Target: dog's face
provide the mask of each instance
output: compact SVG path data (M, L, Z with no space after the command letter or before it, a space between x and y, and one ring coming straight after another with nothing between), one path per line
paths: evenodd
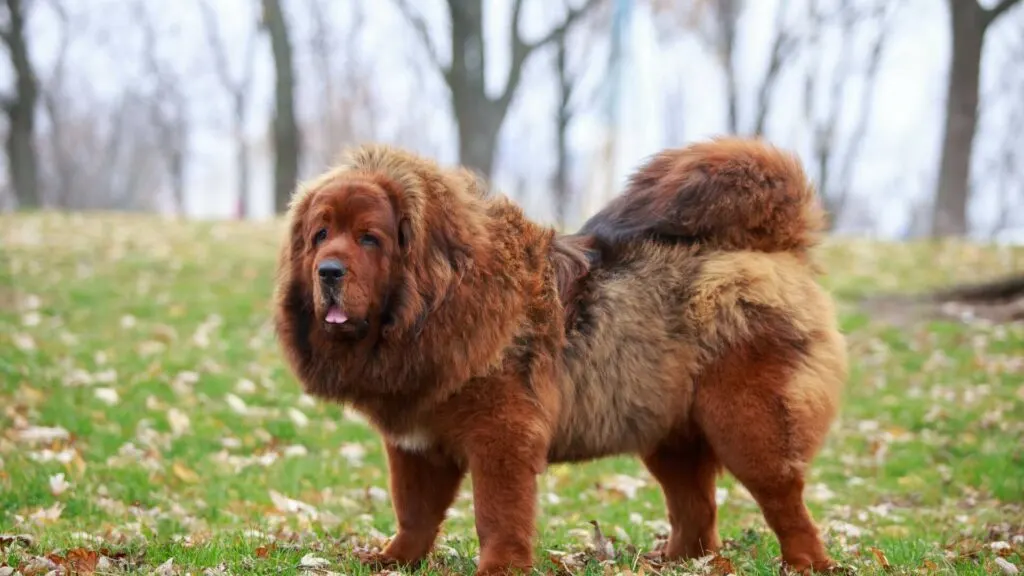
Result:
M307 281L315 319L328 334L341 338L360 339L380 327L399 254L399 223L394 206L383 188L372 181L353 180L336 182L311 194L308 205L293 226L293 255L302 261L298 281Z

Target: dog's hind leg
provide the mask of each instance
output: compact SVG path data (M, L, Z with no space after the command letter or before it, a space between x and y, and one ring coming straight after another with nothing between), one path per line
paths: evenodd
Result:
M644 456L644 463L661 486L664 495L671 528L671 534L663 552L666 559L682 559L697 558L717 551L721 545L717 529L717 507L715 499L715 479L720 466L710 446L702 439L692 439L683 444L663 443L654 453Z
M768 524L778 537L785 565L798 572L831 569L835 564L829 557L803 499L806 468L823 442L835 411L835 391L843 371L830 341L811 342L802 350L796 348L788 351L776 343L740 346L731 350L702 377L696 389L695 418L720 461L750 492L758 503Z

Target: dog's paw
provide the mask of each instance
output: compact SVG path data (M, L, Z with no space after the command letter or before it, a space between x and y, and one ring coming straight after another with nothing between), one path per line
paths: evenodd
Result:
M400 565L398 560L392 557L386 555L379 551L367 549L358 549L354 551L354 555L359 562L365 566L375 571L396 568Z

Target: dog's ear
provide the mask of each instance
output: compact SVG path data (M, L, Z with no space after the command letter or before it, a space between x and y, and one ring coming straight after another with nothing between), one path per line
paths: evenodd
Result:
M409 195L401 183L383 174L374 174L374 182L385 191L391 203L397 225L397 236L398 248L392 260L392 271L390 284L385 295L384 325L380 328L382 337L388 340L396 338L416 322L416 318L422 316L425 304L420 288L417 262L421 260L420 240L414 229L413 218L422 214L418 206L410 205Z
M312 193L301 189L294 194L285 220L286 228L278 254L277 275L274 293L275 305L274 321L277 334L283 343L287 360L299 376L304 379L308 377L313 356L309 332L313 321L308 283L303 280L301 270L304 252L306 248L305 220L311 204Z
M311 205L313 192L300 188L294 193L285 218L286 228L278 253L277 274L275 293L276 300L280 304L284 303L296 283L302 283L300 270L306 248L305 220Z
M398 238L399 248L403 256L407 256L410 250L412 239L412 228L409 216L399 215Z
M307 247L306 228L306 217L312 202L313 192L299 188L293 196L289 206L286 220L288 227L289 241L288 239L289 259L293 262L300 261L303 253Z
M451 286L466 267L468 247L459 251L448 222L431 220L431 213L439 217L444 213L428 206L423 183L412 181L398 181L383 176L377 182L387 193L392 202L398 224L399 251L394 264L393 278L387 298L387 323L381 331L385 339L401 338L406 335L418 336L430 314L439 308L448 297Z

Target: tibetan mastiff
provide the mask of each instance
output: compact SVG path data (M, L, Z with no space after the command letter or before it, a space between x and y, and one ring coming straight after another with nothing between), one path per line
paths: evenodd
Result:
M476 528L480 546L479 574L532 567L538 476L549 463L577 462L620 454L638 455L663 490L672 532L662 551L666 559L692 558L714 552L721 544L716 525L715 480L724 468L749 489L779 541L785 566L803 572L834 567L802 498L807 469L835 417L847 371L847 356L830 297L817 282L811 251L819 240L826 216L796 157L756 140L720 138L657 153L631 175L625 191L571 235L527 219L523 211L465 168L446 167L405 150L372 144L349 151L336 167L300 186L289 207L287 237L280 254L275 303L276 332L288 363L309 394L347 404L366 416L385 444L398 532L375 561L395 565L415 565L429 553L464 476L471 474Z

